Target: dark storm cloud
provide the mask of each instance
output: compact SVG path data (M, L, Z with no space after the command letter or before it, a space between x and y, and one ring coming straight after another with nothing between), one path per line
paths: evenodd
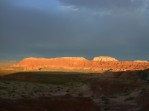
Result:
M149 25L148 0L49 0L10 0L1 0L0 3L0 59L18 59L29 56L45 57L68 56L82 56L90 58L100 55L106 55L113 56L119 59L145 59L149 60L148 53L149 46L147 41L149 41Z
M58 0L66 4L70 4L73 5L80 7L93 8L101 8L105 9L120 8L129 8L127 7L132 8L137 8L143 5L144 5L145 0Z
M97 41L94 41L95 50L98 51L96 54L99 52L102 52L102 54L109 55L107 54L115 55L116 52L119 55L116 57L120 56L124 58L133 59L141 58L148 59L149 61L148 54L149 54L147 50L149 47L148 43L145 41L149 41L149 32L147 31L149 27L149 22L148 18L149 16L148 9L149 1L147 0L60 0L63 4L64 5L70 5L74 6L80 10L78 11L86 11L86 13L94 14L99 16L95 16L93 17L97 18L97 22L94 18L95 26L96 26L95 31L93 31L94 35L93 38Z
M2 9L0 13L1 19L0 21L1 25L0 27L1 31L0 35L1 37L1 45L0 49L3 56L12 55L16 53L17 54L19 53L23 55L27 53L29 57L31 52L33 52L35 56L42 56L42 55L38 49L39 48L48 49L45 51L49 52L49 56L51 56L50 53L51 50L59 50L56 48L60 48L65 45L65 42L69 42L69 36L71 36L71 30L69 30L69 20L67 20L67 18L57 15L52 12L44 13L37 10L31 9L25 9L17 8L12 6L8 6L10 5L3 1L1 1Z

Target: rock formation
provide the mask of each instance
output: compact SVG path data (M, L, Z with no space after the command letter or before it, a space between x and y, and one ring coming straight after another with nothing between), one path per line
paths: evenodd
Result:
M133 62L147 62L149 61L143 60L136 60Z
M36 70L47 71L54 71L52 70L61 71L75 71L92 72L109 71L119 71L136 70L141 70L148 69L149 67L149 62L142 62L124 61L119 61L116 59L111 57L105 56L98 56L100 57L96 57L91 61L90 61L82 57L69 57L51 58L26 58L11 67L12 68L15 70L17 69L22 70L27 70L25 71L33 70L38 71Z
M61 57L59 58L26 58L21 61L13 66L15 67L19 67L25 70L74 70L72 69L77 70L83 70L84 66L87 62L89 62L88 60L82 57Z
M98 56L100 57L95 57L94 56L93 61L102 61L100 62L105 61L118 61L118 60L112 57L106 56Z

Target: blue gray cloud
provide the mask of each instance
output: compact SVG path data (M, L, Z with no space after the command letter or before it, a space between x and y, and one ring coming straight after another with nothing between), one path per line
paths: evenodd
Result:
M148 0L58 0L64 4L69 5L73 5L77 7L82 7L96 9L94 8L103 9L126 9L124 8L136 9L146 6L148 2Z
M1 0L0 3L0 53L0 59L19 59L30 56L41 57L75 56L83 56L90 59L95 56L102 55L107 55L115 57L122 60L144 59L149 60L149 47L148 43L149 39L149 6L149 0L49 0Z

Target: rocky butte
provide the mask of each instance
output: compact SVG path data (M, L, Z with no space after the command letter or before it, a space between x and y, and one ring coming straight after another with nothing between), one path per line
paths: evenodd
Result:
M19 62L15 64L11 67L12 69L16 70L33 71L54 71L52 70L61 71L68 71L91 72L97 72L110 70L113 71L119 71L136 70L141 70L148 69L149 67L149 62L145 61L140 62L132 61L120 61L112 57L106 56L100 56L98 57L94 57L93 60L87 60L86 58L82 57L67 57L49 58L36 58L30 57L32 58L26 58Z
M98 56L100 57L95 57L94 56L93 61L101 61L99 62L106 61L118 61L118 60L112 57L106 56Z

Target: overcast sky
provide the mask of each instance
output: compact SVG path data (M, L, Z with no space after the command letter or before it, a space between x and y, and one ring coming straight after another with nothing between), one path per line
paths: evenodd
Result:
M74 56L82 56L91 59L95 56L101 56L105 55L114 57L120 60L133 60L138 59L145 60L149 60L149 0L0 0L0 60L19 60L25 57L51 57Z

